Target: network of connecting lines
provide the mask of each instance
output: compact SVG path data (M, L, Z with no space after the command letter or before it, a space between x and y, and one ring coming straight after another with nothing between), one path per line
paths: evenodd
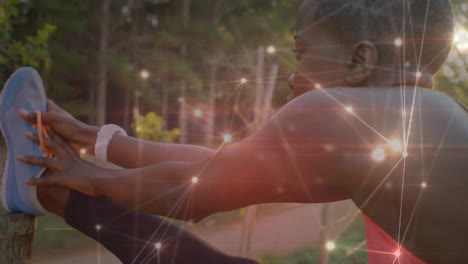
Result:
M375 147L368 156L376 162L384 161L389 150L402 155L381 182L366 200L370 201L375 193L383 186L387 178L394 172L395 168L401 165L403 169L401 175L401 191L398 236L398 245L402 245L406 238L416 209L425 189L428 188L427 179L423 179L420 183L420 190L418 199L410 216L406 227L402 225L403 204L405 200L405 188L406 160L411 153L408 153L408 147L411 143L410 136L413 132L412 128L417 121L414 117L415 108L418 100L418 90L416 85L413 87L401 86L401 124L403 129L401 138L394 138L383 131L379 131L362 117L356 107L341 101L332 94L327 91L326 87L334 85L332 83L316 83L309 79L312 88L323 93L331 99L351 118L356 119L382 140L375 143ZM160 226L155 227L150 238L146 241L138 241L154 247L154 255L149 255L143 260L137 258L143 253L143 248L135 258L134 263L138 259L138 263L151 263L155 261L160 262L159 255L164 249L168 234L169 225L174 221L171 216L187 213L191 192L199 185L204 183L202 177L204 168L210 165L211 160L215 160L216 154L212 159L207 161L204 167L185 184L172 191L184 189L184 193L174 205ZM258 119L251 122L239 111L239 99L245 87L257 81L242 77L240 80L226 81L222 83L238 83L230 97L236 98L233 110L234 114L230 123L230 130L234 129L233 123L236 116L249 123L242 131L228 131L218 136L222 138L223 142L217 149L217 154L232 142L236 134L252 127L257 127L260 122L264 120L264 116L257 117ZM395 37L392 45L401 54L404 62L407 52L414 52L419 60L416 71L407 72L403 62L401 69L385 68L389 72L395 72L405 79L405 75L412 74L417 80L421 77L424 70L421 66L421 59L424 48L421 44L420 50L416 50L416 43L413 50L406 50L409 45L405 41L411 40L404 28L401 35ZM203 121L204 114L201 109L189 106L184 98L178 101L186 106L187 112ZM281 55L283 50L271 46L267 48L267 53L275 53L275 56L287 63L290 61ZM401 247L389 252L374 252L382 254L389 254L394 256L394 263L398 263ZM99 232L107 228L103 223L96 223L95 230ZM328 249L339 247L332 240L326 243ZM424 23L424 28L428 20L430 0L427 3L426 19ZM406 89L411 89L415 92L410 98L406 97ZM284 144L288 144L288 138L282 138ZM412 21L403 21L403 26L407 23L412 23ZM307 76L306 72L299 73L303 76ZM287 76L279 76L279 81ZM333 146L328 145L324 148L332 148ZM167 193L155 198L159 199ZM424 43L424 33L421 43ZM117 222L119 216L114 216ZM407 102L411 103L407 109ZM104 223L109 226L113 223ZM401 19L406 20L406 15ZM176 243L171 238L171 243ZM325 56L319 59L327 59ZM341 63L348 63L346 60ZM353 214L358 215L359 211Z
M382 147L383 145L387 146L393 151L401 154L401 157L391 169L374 191L367 199L367 201L371 200L373 195L384 185L385 180L389 177L396 167L402 165L403 169L401 176L401 192L398 237L398 245L402 245L407 235L408 230L413 220L414 213L423 194L423 190L427 188L427 179L421 181L420 186L421 191L418 197L418 201L415 205L409 221L406 226L402 226L402 208L405 197L405 166L406 160L409 155L408 151L409 141L413 126L415 106L418 99L417 87L407 87L406 84L400 87L402 96L401 109L402 134L403 138L392 138L383 131L379 131L367 122L352 105L345 104L328 92L325 87L333 85L333 83L314 83L313 80L309 80L314 88L328 96L348 114L350 118L354 118L364 125L381 139L381 142L376 142L376 146L368 156L376 162L385 161L387 148ZM160 226L156 227L150 239L144 242L148 245L154 245L155 255L159 264L159 254L164 248L164 243L167 238L168 224L174 221L169 217L179 214L181 210L188 210L182 206L187 205L192 191L198 185L203 183L203 178L200 178L204 168L202 168L199 174L193 176L190 182L187 182L185 186L179 186L186 190L170 211L168 216ZM412 74L417 80L421 77L423 69L421 69L421 58L423 51L423 45L418 52L415 45L414 50L407 51L408 44L404 42L412 38L407 37L408 32L403 29L402 35L395 36L393 45L402 55L404 62L407 52L412 52L419 53L418 57L419 61L415 72L407 72L404 66L398 70L391 68L384 69L388 71L395 71L404 79L405 75ZM233 82L239 82L233 94L235 98L234 113L239 116L242 120L247 120L238 109L239 99L244 87L250 83L256 82L242 77L241 79ZM229 131L219 136L223 138L223 142L216 152L221 151L224 147L231 143L235 134L240 131ZM203 112L198 108L190 107L182 97L180 103L185 104L190 113L199 118L203 118ZM389 254L394 256L394 263L398 263L401 247L399 247L390 252L374 252L382 254ZM275 53L281 59L281 50L269 46L267 50L270 53ZM247 129L251 126L257 126L264 117L259 117L248 125ZM148 255L147 259L139 260L139 264L154 261L153 256ZM410 98L406 98L406 88L412 88L414 94ZM331 249L339 246L330 241L327 244L327 248ZM430 0L427 3L426 19L425 24L427 23ZM98 223L95 228L98 231L105 227ZM283 143L288 144L288 140L283 137ZM403 21L403 26L407 23L412 23L412 21ZM230 127L232 130L234 118L233 116ZM411 102L409 110L406 101ZM308 73L298 73L306 77ZM204 166L209 166L210 160ZM284 57L284 62L289 62ZM408 19L404 15L403 20ZM422 42L424 44L424 34ZM341 63L347 63L346 60ZM328 59L324 57L320 59ZM140 256L138 255L135 260Z

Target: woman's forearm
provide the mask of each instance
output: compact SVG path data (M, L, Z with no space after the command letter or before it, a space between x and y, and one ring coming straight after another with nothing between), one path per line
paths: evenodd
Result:
M208 215L206 211L203 207L191 208L189 213L186 211L191 197L191 188L195 187L192 182L192 178L195 171L199 166L197 163L173 162L164 162L159 164L142 168L118 170L108 169L104 169L100 172L100 176L93 180L94 187L99 197L103 196L118 202L130 208L140 211L161 216L184 220L198 220L203 218Z
M215 153L213 150L199 146L179 144L163 143L147 141L121 135L115 135L109 143L108 152L109 161L124 168L137 168L151 165L163 162L170 161L192 162L206 159L210 157Z
M215 152L214 150L207 148L193 145L177 144L155 142L142 140L127 136L116 134L112 138L108 146L108 157L109 161L123 168L135 168L147 166L168 161L174 161L189 162L198 161L210 158ZM90 154L94 154L94 146L99 128L93 126L89 126L84 128L82 132L80 132L87 140L82 144L90 147Z

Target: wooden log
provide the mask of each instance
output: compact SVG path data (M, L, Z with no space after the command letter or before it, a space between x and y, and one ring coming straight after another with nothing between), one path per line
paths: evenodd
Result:
M17 264L31 263L32 248L34 239L35 221L35 217L22 214L0 214L0 263Z

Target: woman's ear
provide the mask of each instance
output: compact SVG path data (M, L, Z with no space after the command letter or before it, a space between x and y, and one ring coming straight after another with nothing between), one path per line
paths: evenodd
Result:
M352 55L349 62L348 71L346 78L346 84L350 87L354 87L361 86L367 83L372 76L374 70L377 65L378 59L378 52L375 45L369 41L361 41L354 46L352 51Z

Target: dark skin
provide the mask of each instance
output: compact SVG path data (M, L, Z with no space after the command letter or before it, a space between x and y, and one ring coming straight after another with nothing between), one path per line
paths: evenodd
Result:
M309 0L301 7L296 41L297 63L295 74L290 78L292 92L291 101L269 120L255 133L244 140L216 151L196 146L146 142L120 135L114 136L109 145L109 157L111 161L128 169L120 170L105 169L89 163L78 157L69 144L84 147L94 146L97 129L78 122L53 104L49 113L44 113L44 120L56 131L45 144L57 155L57 160L34 157L19 157L25 162L44 166L50 169L45 176L29 183L38 186L40 200L46 209L63 216L63 207L70 188L92 196L104 196L141 211L184 220L199 220L213 213L226 211L258 203L277 202L319 203L350 199L391 236L416 256L429 263L462 263L465 259L468 214L461 201L468 199L464 186L468 183L465 162L468 152L463 146L468 142L468 121L463 109L447 98L431 91L433 70L425 69L419 77L412 71L400 77L399 66L381 61L375 45L366 39L350 45L340 43L320 25L309 20L313 1ZM422 98L418 103L424 107L412 108L413 88L403 92L408 99L406 110L416 120L412 126L407 125L411 117L402 122L400 85L410 87L423 87L417 91ZM170 213L175 204L185 197L190 196L190 210L185 213ZM385 160L378 161L372 156L376 149L385 149ZM394 138L409 142L395 150L390 143ZM26 120L35 121L33 114L21 113ZM353 115L346 111L347 103L353 103ZM143 146L141 155L137 155L139 144ZM37 141L37 135L28 135L32 140ZM330 144L334 146L332 151L324 146ZM200 181L192 185L194 176ZM311 87L323 88L311 92ZM68 129L73 125L75 130Z

